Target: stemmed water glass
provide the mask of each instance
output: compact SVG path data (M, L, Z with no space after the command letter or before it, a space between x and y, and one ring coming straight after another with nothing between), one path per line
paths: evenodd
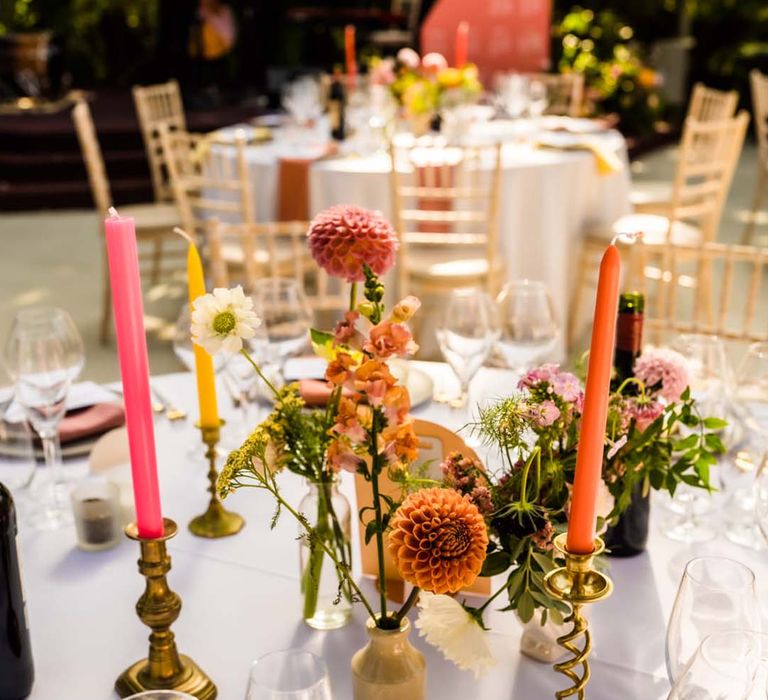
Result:
M468 400L470 382L487 359L499 335L499 328L497 311L492 301L486 293L479 289L470 288L454 290L446 307L439 327L436 332L439 345L444 358L456 375L460 383L460 395L449 402L452 407L459 408L464 407Z
M290 649L266 654L252 664L245 700L331 700L331 688L327 667L322 659L308 651L300 649Z
M66 397L70 384L80 373L84 364L84 348L82 340L69 314L62 309L50 307L23 309L15 316L5 347L4 354L6 365L15 382L15 396L42 441L48 478L40 486L39 507L32 515L32 524L39 529L55 529L72 518L66 491L61 479L61 454L58 429L65 412Z
M313 311L298 281L290 278L273 277L259 280L253 286L252 295L255 310L262 322L266 335L266 347L265 358L267 364L278 365L278 383L283 383L285 364L290 357L297 355L307 346L310 328L313 321Z
M693 656L683 669L667 700L748 700L761 662L763 635L750 630L732 629L714 633L703 640Z
M548 90L546 84L538 80L531 80L528 85L528 111L530 116L535 119L540 118L546 110L549 104Z
M667 629L666 646L666 662L669 679L673 684L679 680L684 669L705 637L715 632L732 629L741 629L761 632L761 611L756 592L754 573L744 565L728 558L707 556L693 559L686 566L677 594Z
M686 358L689 370L691 392L697 402L699 412L704 416L723 417L726 412L731 374L722 340L718 336L703 334L682 334L673 341L672 347ZM710 517L715 505L712 496L704 490L680 483L673 498L666 501L667 521L664 534L671 539L686 542L703 542L714 538L717 532Z
M500 322L500 333L498 346L508 366L521 374L553 352L559 337L559 328L548 289L543 282L525 279L508 283L497 298Z

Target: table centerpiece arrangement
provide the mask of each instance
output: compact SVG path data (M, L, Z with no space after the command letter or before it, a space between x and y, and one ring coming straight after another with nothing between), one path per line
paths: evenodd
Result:
M472 584L482 569L488 544L488 532L484 517L472 500L455 489L441 485L414 489L399 502L381 493L378 483L383 473L395 479L407 474L420 449L414 429L408 390L391 373L387 362L394 357L408 357L418 349L406 324L421 305L415 297L407 297L387 312L383 303L384 287L379 278L394 266L398 242L390 224L378 214L354 207L333 207L314 218L307 236L313 258L326 272L350 282L350 308L333 332L312 331L313 348L328 361L325 376L330 388L327 406L308 412L296 384L273 387L244 348L241 340L251 337L258 321L241 289L219 290L196 299L192 316L192 339L211 353L223 350L243 353L272 392L276 403L270 416L258 426L240 448L231 453L217 480L222 497L244 486L267 490L277 502L274 520L286 511L301 525L303 543L311 552L301 578L305 591L305 618L323 566L332 568L338 580L337 601L361 602L368 614L369 643L351 658L355 699L418 700L425 697L426 670L424 656L408 643L410 624L406 616L421 594L428 602L419 621L422 633L465 668L481 669L490 658L479 627L449 596ZM366 539L376 542L379 579L378 601L372 603L351 574L348 541L324 489L342 469L361 474L372 484L372 503L358 504L362 521L366 523ZM322 485L317 519L299 511L282 496L279 475L286 468ZM403 579L414 587L398 610L390 610L386 590L385 553L389 550ZM445 650L457 643L455 629L441 629L435 600L458 608L465 623L461 654ZM363 299L358 302L358 284L363 282Z
M411 126L413 133L418 136L427 132L440 111L478 102L484 90L475 64L467 63L454 67L449 66L444 56L435 52L420 56L414 49L402 48L395 57L373 58L370 68L371 83L387 86L400 107L404 118Z
M569 517L584 399L584 388L578 377L549 363L530 370L519 380L517 393L478 410L478 420L469 427L497 456L492 469L455 452L442 465L444 483L466 495L486 518L491 538L482 574L490 577L507 573L506 581L492 596L506 596L505 610L513 610L525 626L521 651L542 661L556 661L564 652L555 639L564 633L563 620L571 608L548 592L544 577L557 566L556 537L565 532ZM726 426L721 419L701 416L689 390L685 358L670 350L648 349L635 361L635 376L624 381L609 396L605 443L597 510L600 533L617 521L629 506L638 488L646 497L650 489L663 490L673 495L680 484L711 490L710 469L724 448L718 433ZM483 608L472 613L482 615Z

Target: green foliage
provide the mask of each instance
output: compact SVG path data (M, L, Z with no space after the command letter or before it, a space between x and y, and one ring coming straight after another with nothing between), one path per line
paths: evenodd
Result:
M638 134L652 132L664 108L657 90L659 77L646 63L641 46L634 40L635 30L610 9L595 11L575 5L564 17L554 33L558 41L555 58L559 71L582 73L585 77L588 110L594 114L617 114L620 120L619 125L625 133Z

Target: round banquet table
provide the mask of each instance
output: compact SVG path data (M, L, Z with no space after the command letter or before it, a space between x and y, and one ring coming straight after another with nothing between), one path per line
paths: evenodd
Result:
M605 176L598 173L594 156L585 151L541 149L519 142L505 143L502 150L502 172L498 221L500 251L509 279L527 278L544 281L551 291L554 308L559 310L561 327L566 328L570 294L575 279L580 236L593 227L605 228L630 211L630 177L625 140L617 131L609 130L588 135L589 140L616 154L624 167L617 172ZM389 175L390 159L386 152L363 156L350 155L315 159L309 166L309 216L335 204L351 204L377 210L392 218ZM272 143L248 146L246 156L249 166L256 216L259 221L271 221L277 218L279 158L320 153L317 147L297 151L277 135ZM231 136L239 127L231 127L218 132L223 139ZM561 340L556 353L562 360L564 344ZM576 143L584 138L573 135L570 140Z
M179 535L168 543L172 561L169 584L183 599L183 610L174 627L180 650L195 659L217 684L221 700L243 699L250 661L272 650L303 646L322 656L329 667L335 699L351 699L350 657L366 642L364 609L357 604L353 622L340 631L320 632L308 628L300 618L297 528L290 516L284 515L273 532L268 529L273 507L268 494L249 488L228 498L227 506L245 516L247 527L235 537L211 541L193 537L185 525L206 506L206 465L185 455L191 442L200 441L192 419L173 424L160 417L156 422L159 465L164 514L179 523ZM112 688L116 676L131 663L147 654L147 631L133 610L144 585L136 567L138 545L127 540L111 551L92 553L76 550L73 527L51 532L19 531L36 672L32 700L105 700L116 696ZM695 555L716 553L741 560L756 571L761 592L768 580L765 557L719 539L703 545L685 545L665 540L654 523L648 551L636 558L608 560L616 591L610 599L590 607L594 645L589 700L663 700L669 691L664 662L665 626L685 563ZM426 654L428 666L428 699L457 700L473 697L488 700L544 700L564 686L564 678L547 666L519 654L521 627L512 613L493 612L489 617L491 646L498 663L480 679L457 669L413 632L411 641ZM474 400L496 397L511 390L516 379L510 371L483 368L472 385ZM195 416L195 386L190 374L175 374L154 378L158 388ZM457 429L467 421L467 413L432 402L414 411L414 415ZM450 370L444 364L413 363L433 376L437 389L453 385ZM279 479L288 498L296 504L306 488L296 476L284 473ZM354 505L352 475L344 474L342 487Z

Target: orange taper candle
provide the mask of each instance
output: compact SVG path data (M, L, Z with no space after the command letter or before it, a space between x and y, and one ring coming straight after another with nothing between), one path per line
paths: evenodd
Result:
M468 63L469 37L469 23L465 21L461 21L457 26L454 53L454 64L456 68L462 68Z
M354 25L347 25L344 32L345 48L345 57L348 86L349 91L353 91L356 86L356 79L357 71L355 41L356 31Z
M577 554L587 554L593 552L596 528L596 503L602 469L605 434L613 362L621 267L620 254L612 243L605 251L600 266L584 401L567 535L567 551Z

